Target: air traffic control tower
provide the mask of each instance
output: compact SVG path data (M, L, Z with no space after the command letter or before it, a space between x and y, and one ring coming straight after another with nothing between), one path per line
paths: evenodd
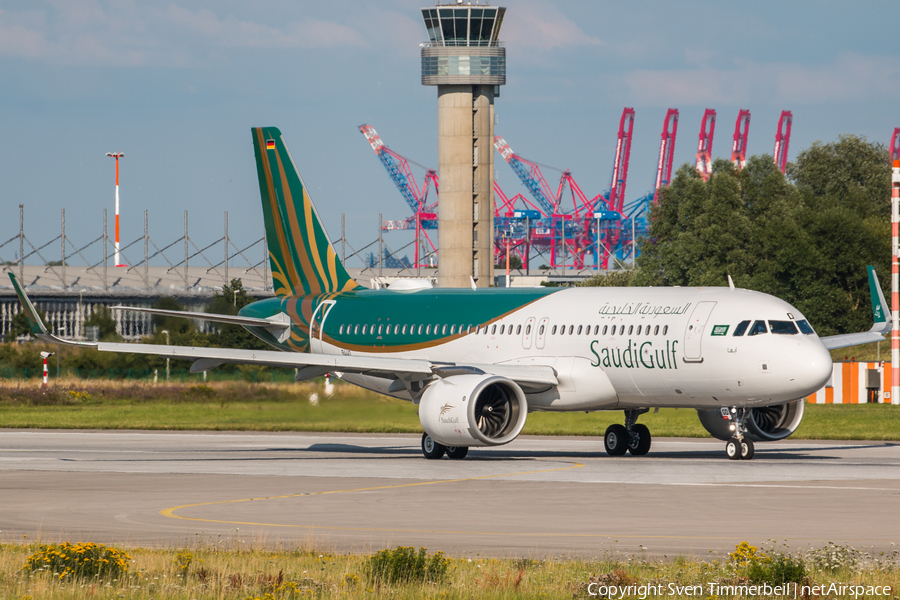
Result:
M421 80L423 85L437 86L438 106L438 152L440 192L439 213L439 285L443 287L469 287L473 278L478 288L492 285L494 268L493 245L493 157L494 99L499 96L499 86L506 84L506 53L498 39L506 8L467 4L457 0L456 4L421 9L429 39L421 48Z

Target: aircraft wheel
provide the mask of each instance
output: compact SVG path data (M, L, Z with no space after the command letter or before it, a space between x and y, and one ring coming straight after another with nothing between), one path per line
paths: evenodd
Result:
M437 442L426 433L424 433L422 439L422 450L425 458L433 460L442 458L446 450L445 446Z
M740 441L735 438L732 438L727 441L726 446L726 453L727 457L731 460L741 460L742 449L742 445Z
M622 456L627 452L629 435L624 426L619 424L613 424L608 427L605 433L604 439L604 443L606 451L610 456Z
M465 458L468 452L469 448L467 447L451 447L447 446L446 449L446 453L449 459L461 459Z
M754 445L753 441L747 438L743 438L741 445L741 460L749 460L753 458L755 451Z
M628 450L632 455L639 456L647 455L651 446L651 435L649 430L644 424L635 424L632 428L632 434L637 434L636 438L633 436L629 436Z

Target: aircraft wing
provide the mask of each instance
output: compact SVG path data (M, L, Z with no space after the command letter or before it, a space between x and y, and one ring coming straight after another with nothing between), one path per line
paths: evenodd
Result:
M554 368L547 366L490 365L442 363L419 359L334 355L286 352L271 350L253 350L144 344L73 341L51 334L46 328L33 305L13 273L8 273L25 312L32 335L48 343L95 348L99 351L131 353L162 356L193 361L191 373L203 372L225 364L252 364L274 367L298 368L299 379L312 378L330 372L358 373L414 381L420 381L464 372L493 374L506 377L520 384L544 386L554 386L559 384ZM203 313L189 313L151 309L154 313L172 316L199 315L220 317ZM265 319L238 319L252 321L252 326L261 326L259 322L272 323Z
M892 325L891 314L878 281L877 274L872 266L868 266L869 282L874 324L868 332L845 334L824 337L820 339L828 350L883 341L885 335L891 331Z

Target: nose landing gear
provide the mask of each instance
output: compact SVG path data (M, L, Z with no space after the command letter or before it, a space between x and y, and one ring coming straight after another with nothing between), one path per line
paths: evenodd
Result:
M731 460L749 460L753 458L755 451L753 441L746 434L747 429L745 423L750 414L749 410L735 407L727 408L722 407L721 412L722 418L732 422L730 427L733 433L733 437L726 442L726 456Z
M621 456L628 452L635 456L642 456L648 454L652 440L649 429L644 425L636 423L638 416L649 411L649 408L625 410L625 425L613 424L608 427L604 436L604 443L606 451L610 456Z

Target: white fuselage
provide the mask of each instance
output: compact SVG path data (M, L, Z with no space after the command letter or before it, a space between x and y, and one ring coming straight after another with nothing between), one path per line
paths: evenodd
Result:
M570 411L652 407L680 407L761 406L788 403L813 393L825 384L832 373L831 357L815 333L777 334L767 327L767 333L733 335L740 322L799 322L805 319L796 308L773 296L745 290L724 288L574 288L544 296L484 326L467 326L467 334L448 342L423 349L396 353L352 351L353 355L391 356L461 364L549 366L556 370L559 386L526 390L530 410ZM383 382L361 375L343 375L348 381L383 392ZM321 341L313 347L326 354L349 354L348 350ZM409 324L414 327L418 317L410 314ZM478 302L477 293L465 301Z

